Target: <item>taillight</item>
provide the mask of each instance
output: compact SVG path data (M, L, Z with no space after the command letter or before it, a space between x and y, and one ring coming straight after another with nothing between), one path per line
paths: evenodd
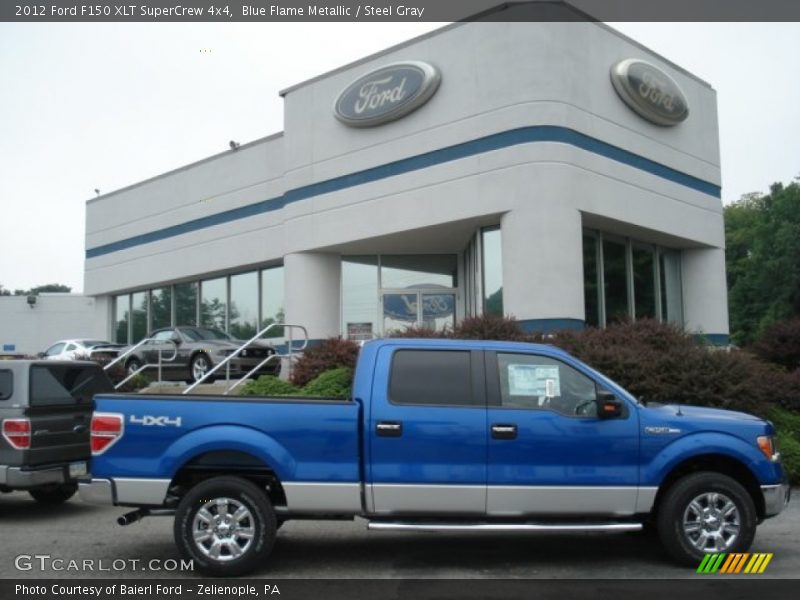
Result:
M93 455L101 454L122 437L124 430L124 416L120 414L110 413L94 413L92 417L91 426L91 450Z
M26 418L16 418L14 419L5 419L2 424L2 435L9 443L13 448L22 450L31 448L31 427L30 420Z

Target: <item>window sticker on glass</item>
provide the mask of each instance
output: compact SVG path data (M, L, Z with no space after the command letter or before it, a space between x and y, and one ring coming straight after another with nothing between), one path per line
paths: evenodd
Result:
M546 365L512 364L508 364L509 394L513 396L536 396L552 398L560 396L560 379L558 366Z

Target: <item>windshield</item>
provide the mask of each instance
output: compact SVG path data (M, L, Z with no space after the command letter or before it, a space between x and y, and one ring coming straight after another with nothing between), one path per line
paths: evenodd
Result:
M106 341L98 340L80 340L78 343L86 348L90 348L94 346L111 345L111 343Z
M180 332L185 336L192 341L219 340L231 340L230 336L220 330L208 328L181 328Z

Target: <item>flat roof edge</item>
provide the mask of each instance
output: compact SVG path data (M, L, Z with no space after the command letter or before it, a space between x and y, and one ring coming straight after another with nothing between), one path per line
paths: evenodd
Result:
M235 150L231 149L220 152L156 175L140 181L136 182L90 199L86 200L87 205L97 201L106 199L112 196L152 182L159 179L193 168L205 163L215 160L239 151L251 148L257 145L271 141L275 139L283 137L285 132L281 131L276 133L248 142L237 147Z

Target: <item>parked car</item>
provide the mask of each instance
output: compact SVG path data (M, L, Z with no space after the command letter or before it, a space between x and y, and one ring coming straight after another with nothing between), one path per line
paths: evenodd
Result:
M91 454L90 441L90 423L94 394L113 392L113 386L98 364L92 362L36 360L16 360L0 362L0 420L2 431L0 442L0 493L21 490L28 491L35 500L47 504L59 504L69 499L77 490L77 479L86 475Z
M199 380L216 365L247 342L233 338L226 333L214 328L188 326L179 326L159 329L152 332L149 341L132 352L125 360L125 366L129 372L135 371L145 364L157 364L159 360L158 353L162 353L162 379L193 382ZM231 377L239 377L246 374L266 358L275 354L275 349L267 342L255 341L207 381L214 378L224 378L229 368ZM280 359L276 358L267 363L255 375L271 374L276 375L280 373Z
M92 423L93 443L92 479L80 483L83 500L138 508L118 519L123 526L151 514L175 514L174 533L179 552L201 571L217 575L242 575L258 567L271 551L281 522L295 518L337 519L365 517L369 529L399 531L633 532L651 524L669 553L680 562L697 565L707 553L747 552L760 522L779 513L789 500L790 488L776 448L773 424L745 413L690 406L644 405L614 382L568 354L552 346L490 341L389 339L366 342L358 356L352 398L258 398L98 395Z
M116 344L111 342L93 339L70 339L56 342L49 347L43 352L39 353L39 357L49 360L113 359L117 357L120 349L124 347L124 344Z

